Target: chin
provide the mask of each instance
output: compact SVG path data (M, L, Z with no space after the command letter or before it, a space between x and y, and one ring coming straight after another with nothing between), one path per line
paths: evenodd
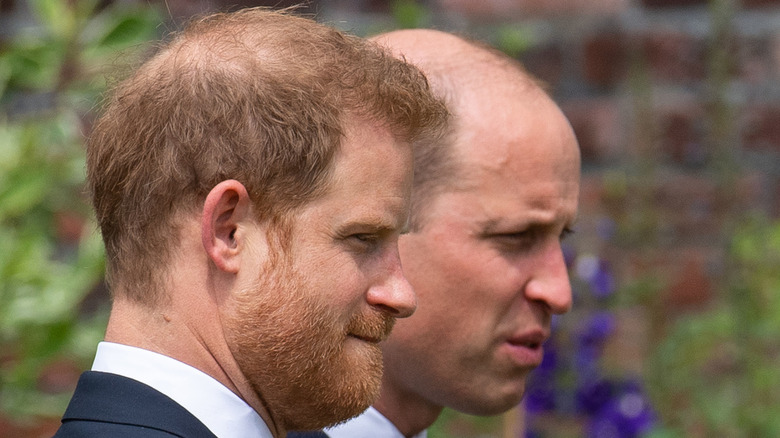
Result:
M510 391L500 392L474 394L467 399L460 399L458 402L446 405L458 411L470 415L485 416L492 416L501 414L519 405L522 400L524 394L525 386L524 381L521 388Z

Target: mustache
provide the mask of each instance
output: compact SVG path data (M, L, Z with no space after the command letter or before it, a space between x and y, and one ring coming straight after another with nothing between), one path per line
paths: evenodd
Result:
M389 336L395 323L396 318L387 314L378 312L372 312L367 314L358 315L352 318L346 328L346 334L373 343L377 343L386 340Z

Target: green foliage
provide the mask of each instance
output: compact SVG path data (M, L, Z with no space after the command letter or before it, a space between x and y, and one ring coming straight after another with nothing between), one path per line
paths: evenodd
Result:
M414 0L395 0L392 5L392 14L398 27L404 29L419 28L425 26L430 19L430 14L426 7L418 3Z
M667 427L683 432L685 436L728 436L733 437L780 436L780 369L776 366L780 358L780 233L780 222L772 223L759 219L749 219L739 227L731 247L731 261L724 299L712 308L677 321L658 348L650 364L655 381L651 385L654 389Z
M495 46L509 56L515 58L533 46L534 42L534 33L527 27L512 24L500 26L496 29L496 39Z
M126 4L96 11L97 0L30 0L29 5L37 21L4 45L0 57L0 162L0 329L0 409L16 418L37 415L60 416L70 394L41 383L41 379L57 363L71 364L76 368L86 368L104 329L107 309L88 313L82 308L84 299L101 281L104 269L103 249L84 195L84 136L96 99L104 86L98 79L99 70L118 52L153 38L159 18L154 10Z
M445 408L440 416L437 420L428 430L428 436L431 438L447 438L490 437L502 436L502 416L491 416L489 417L469 415L458 412L449 408Z

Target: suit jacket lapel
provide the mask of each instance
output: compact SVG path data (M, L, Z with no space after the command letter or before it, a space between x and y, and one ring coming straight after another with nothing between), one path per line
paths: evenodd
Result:
M81 375L74 395L63 417L63 423L70 420L98 421L141 426L162 430L183 437L200 437L217 438L210 430L188 411L163 394L146 385L134 380L114 374L88 371Z

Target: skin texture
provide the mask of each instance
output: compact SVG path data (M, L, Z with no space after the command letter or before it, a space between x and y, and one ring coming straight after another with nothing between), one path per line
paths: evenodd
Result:
M543 341L549 336L552 315L565 313L571 308L571 290L560 242L575 222L578 202L580 169L579 149L571 127L559 108L543 91L516 68L451 35L433 31L399 31L379 37L378 41L427 72L435 90L446 97L455 117L452 153L456 172L422 209L422 226L401 238L400 249L404 272L418 296L418 310L412 318L399 322L388 340L383 345L385 372L381 396L374 406L408 437L432 425L444 406L476 415L494 415L510 409L522 399L527 374L541 362Z
M200 369L226 385L259 412L276 436L283 436L287 429L320 428L363 411L378 394L381 371L381 353L377 343L387 337L395 319L411 315L416 305L415 295L402 274L397 243L407 221L411 181L411 148L395 140L386 129L369 120L353 119L347 125L345 141L336 157L330 186L323 196L293 213L289 246L277 257L271 256L278 250L269 239L269 226L254 219L258 216L242 184L234 180L223 181L211 190L199 214L183 215L179 247L167 276L171 301L162 309L153 310L118 297L114 304L105 339L159 352Z

